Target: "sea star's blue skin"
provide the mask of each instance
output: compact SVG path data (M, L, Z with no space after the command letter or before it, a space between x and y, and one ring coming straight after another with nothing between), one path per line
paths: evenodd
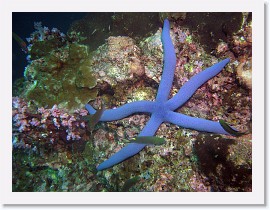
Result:
M169 21L165 19L162 34L162 41L164 49L164 64L162 77L158 91L156 101L139 101L126 104L118 108L114 109L105 110L101 117L100 121L109 121L118 120L128 116L134 113L139 113L139 112L151 114L151 118L138 136L153 136L162 122L169 122L185 128L194 129L200 131L231 135L222 128L219 122L210 121L205 119L188 116L180 113L174 112L174 110L183 105L195 92L200 86L219 73L230 60L228 58L208 68L194 76L187 82L182 87L177 94L168 100L169 95L173 80L176 63L176 57L174 48L170 36L170 28ZM129 143L129 144L113 155L107 160L100 164L96 169L100 171L111 167L138 153L146 146L145 144ZM93 114L97 111L90 105L86 103L86 108L90 114Z

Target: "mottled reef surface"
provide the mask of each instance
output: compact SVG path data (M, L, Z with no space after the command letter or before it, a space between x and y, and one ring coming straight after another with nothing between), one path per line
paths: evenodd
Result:
M147 192L160 191L165 192L252 191L252 88L251 84L252 64L252 16L248 13L148 13L142 14L116 13L109 17L87 17L71 25L70 31L66 35L55 29L49 29L39 24L34 25L36 30L29 38L28 54L29 64L26 68L24 78L16 82L13 87L13 131L12 135L13 151L13 191L84 191L105 192L120 191ZM166 144L159 146L148 146L135 156L109 169L97 173L96 166L126 145L126 140L137 136L149 119L148 115L136 114L117 121L99 123L91 131L85 117L88 113L83 106L88 103L100 109L102 101L107 109L121 106L129 102L141 100L154 100L161 77L163 65L163 52L161 38L162 22L168 16L171 24L171 34L177 57L177 62L171 96L173 96L189 78L228 56L231 60L222 72L199 88L188 102L176 111L189 115L216 121L222 119L247 134L240 137L236 137L198 132L163 122L155 135L166 139ZM142 31L137 31L139 20L143 20L140 24ZM96 24L104 19L104 25ZM212 18L218 20L213 24Z

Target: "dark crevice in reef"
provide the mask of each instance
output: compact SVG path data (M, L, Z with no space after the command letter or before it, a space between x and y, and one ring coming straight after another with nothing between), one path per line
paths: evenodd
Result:
M198 159L198 167L200 172L208 178L207 179L211 186L212 191L220 192L235 191L250 191L252 188L252 171L251 166L247 165L248 164L237 165L231 160L229 154L230 154L229 150L230 146L235 145L237 140L233 139L228 139L224 138L219 135L209 134L199 134L196 141L194 145L194 152Z
M222 40L226 42L228 37L231 37L232 34L236 32L240 29L243 17L242 18L242 13L238 12L224 13L219 12L213 13L195 13L191 12L186 14L186 18L184 20L182 24L183 26L188 28L194 33L198 35L199 42L203 45L205 50L210 53L215 49L218 43Z

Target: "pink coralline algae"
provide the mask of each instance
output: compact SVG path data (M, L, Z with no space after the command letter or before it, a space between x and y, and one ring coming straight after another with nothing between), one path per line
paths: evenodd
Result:
M46 26L42 26L42 23L40 22L35 22L34 24L34 28L37 30L33 32L30 37L26 39L29 44L28 49L30 51L33 44L40 41L49 40L53 40L56 38L58 38L61 42L65 42L66 36L66 35L61 32L56 28L52 28L51 30L47 27Z
M23 141L24 145L31 145L38 141L45 141L45 143L49 143L54 144L62 140L62 142L69 143L80 140L86 140L86 129L87 123L80 118L86 115L87 111L82 109L80 110L76 110L73 114L69 114L55 105L50 109L42 107L38 108L34 108L29 101L28 104L24 99L17 97L12 97L12 104L13 134L13 140L15 136L17 140L13 144L19 143L21 146Z

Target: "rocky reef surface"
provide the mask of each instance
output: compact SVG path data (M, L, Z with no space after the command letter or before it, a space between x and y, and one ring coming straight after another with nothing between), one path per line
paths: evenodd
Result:
M171 34L177 57L177 62L171 96L173 96L189 78L223 58L228 57L232 60L221 73L199 88L190 100L177 111L189 115L214 120L222 119L247 134L240 137L233 137L199 132L164 123L159 128L155 136L166 137L166 144L161 146L148 146L137 155L109 169L97 173L96 166L126 145L125 139L135 138L149 119L148 115L136 114L122 120L98 123L93 130L89 130L88 122L84 117L87 113L83 106L89 102L96 108L100 108L103 101L106 108L117 107L132 101L145 100L154 100L161 77L163 65L163 52L161 40L161 25L152 34L138 37L109 34L105 41L92 51L81 32L70 31L66 36L56 29L49 29L38 24L35 25L36 30L29 39L29 64L25 69L25 79L22 90L16 90L13 99L13 191L158 191L169 192L242 191L252 191L252 88L251 84L252 64L252 18L250 13L239 13L231 18L237 22L237 28L230 28L230 13L225 15L226 30L218 27L211 33L206 29L202 35L202 26L209 24L205 15L201 19L201 27L196 31L189 22L190 18L197 19L198 14L183 13L179 14L161 13L159 18L169 17L171 24ZM205 47L207 35L214 36L213 47ZM115 20L125 21L121 16L114 16ZM126 18L125 25L131 24L131 19ZM222 37L214 40L222 31ZM132 27L126 30L130 32Z

